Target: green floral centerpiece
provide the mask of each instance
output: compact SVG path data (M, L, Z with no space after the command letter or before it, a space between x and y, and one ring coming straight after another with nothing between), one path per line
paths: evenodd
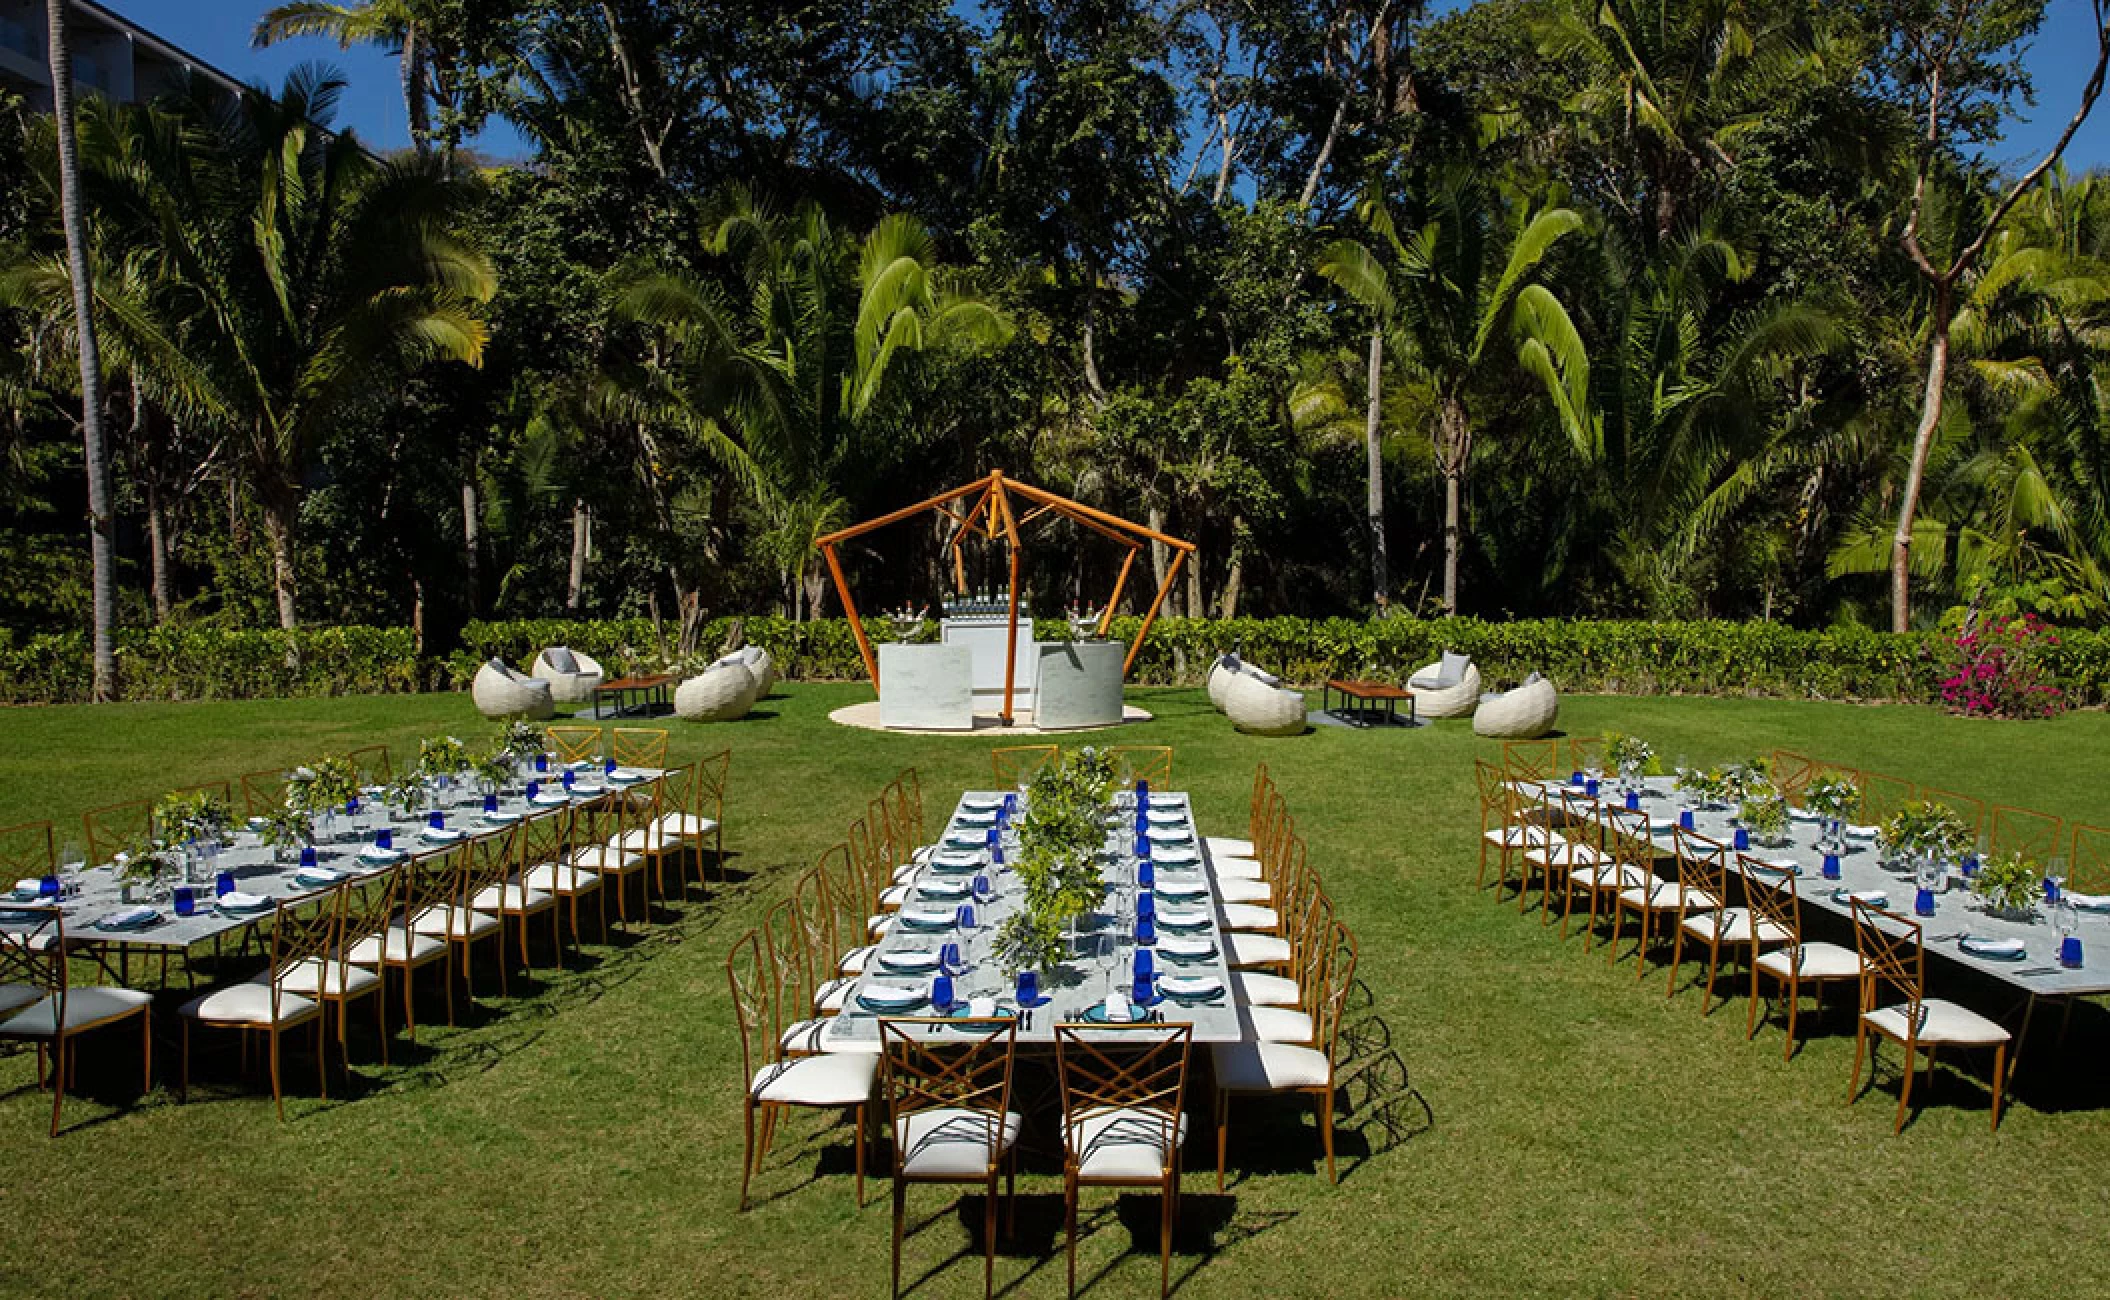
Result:
M1676 775L1675 788L1697 805L1706 806L1727 803L1730 798L1730 789L1726 774L1720 769L1680 768Z
M459 739L452 736L438 736L421 741L418 770L429 778L450 779L470 769L472 761L465 745Z
M207 791L168 794L155 805L152 821L169 843L179 844L195 841L218 844L233 822L233 812L227 801Z
M380 798L399 820L408 819L423 808L428 798L425 779L415 773L408 773L392 781L384 789Z
M1750 834L1754 842L1776 847L1786 842L1790 818L1787 800L1778 791L1769 789L1748 789L1739 802L1737 820Z
M1828 821L1844 821L1861 805L1861 791L1852 781L1836 773L1827 772L1818 776L1809 783L1804 792L1803 802L1807 809Z
M505 725L501 734L500 746L503 752L517 762L527 762L548 750L548 732L542 725L517 717Z
M500 742L487 751L471 760L470 769L473 778L484 794L494 794L501 790L515 775L514 755L504 743Z
M283 859L296 850L313 842L314 834L310 816L301 810L288 805L266 813L260 819L259 834L264 843L273 849L275 859Z
M341 811L359 791L358 771L347 758L329 757L301 767L288 774L285 795L287 806L312 815L331 815Z
M1726 766L1722 773L1725 794L1728 799L1739 803L1753 794L1764 794L1774 791L1771 763L1763 758L1754 758Z
M1934 801L1916 801L1907 804L1878 828L1877 843L1887 858L1906 856L1929 856L1948 861L1960 859L1974 847L1974 833L1962 817L1947 805Z
M1971 883L1972 890L1995 912L2014 919L2027 919L2041 894L2042 868L2037 862L2019 853L2011 853L1989 859L1981 864Z
M1065 930L1074 941L1076 924L1103 901L1105 888L1097 857L1106 840L1105 816L1115 784L1114 764L1105 752L1089 747L1065 754L1039 767L1029 782L1024 814L1017 823L1019 850L1013 867L1024 889L1024 906L1000 926L993 945L1000 967L1012 976L1025 969L1050 972L1066 954Z
M134 901L135 891L141 889L155 890L178 874L181 868L175 854L161 840L141 838L133 841L124 849L114 855L113 861L121 888L121 896L126 903Z
M1640 737L1618 733L1608 733L1604 740L1607 761L1619 772L1624 780L1630 784L1649 771L1655 760L1655 755L1651 745Z

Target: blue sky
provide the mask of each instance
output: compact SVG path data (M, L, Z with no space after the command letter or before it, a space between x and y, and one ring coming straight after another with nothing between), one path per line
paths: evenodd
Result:
M408 131L394 60L372 50L339 51L333 43L311 37L265 50L251 50L248 37L258 14L268 7L266 0L101 0L105 4L237 78L276 84L294 64L319 59L335 65L350 82L339 118L378 149L407 146ZM2055 137L2071 113L2094 56L2089 0L2051 0L2046 21L2028 58L2038 91L2039 107L2012 126L1994 156L2009 166L2027 166ZM2101 104L2068 149L2068 163L2077 170L2110 164L2110 104ZM497 156L517 156L527 151L515 133L501 125L477 143Z

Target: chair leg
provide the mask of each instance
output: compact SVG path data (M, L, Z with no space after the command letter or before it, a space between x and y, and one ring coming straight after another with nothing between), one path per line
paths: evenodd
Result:
M1787 1002L1787 1016L1786 1039L1783 1050L1783 1061L1792 1060L1796 1039L1799 1008L1799 980L1791 978L1785 986L1785 995ZM1820 1001L1820 1011L1823 985L1820 981L1814 988Z
M901 1256L905 1223L905 1206L906 1182L898 1177L893 1180L893 1209L891 1295L898 1298L900 1291Z
M56 1138L59 1132L68 1072L69 1049L67 1036L62 1033L55 1036L54 1051L54 1068L52 1077L53 1107L49 1137Z
M1608 969L1616 965L1617 956L1623 931L1625 908L1615 895L1611 914L1612 932L1608 940Z
M141 1014L142 1032L143 1092L150 1092L153 1086L152 1061L152 1018L150 1012Z
M274 1025L269 1032L269 1067L274 1099L279 1120L282 1124L285 1118L284 1114L278 1029Z
M1161 1187L1161 1300L1169 1294L1169 1270L1173 1224L1173 1199L1169 1191Z
M1329 1084L1318 1096L1318 1117L1330 1184L1337 1184L1335 1164L1333 1113L1334 1109L1334 1090L1330 1079Z
M1228 1117L1228 1094L1219 1088L1215 1097L1215 1105L1217 1124L1217 1157L1218 1191L1220 1195L1225 1190L1225 1174L1227 1147Z
M327 1101L327 1072L326 1031L327 1017L326 1013L315 1018L315 1051L319 1090L322 1099Z
M1077 1226L1077 1204L1079 1190L1073 1174L1065 1174L1065 1199L1067 1246L1068 1293L1072 1298L1075 1294Z
M1996 1046L1996 1057L1992 1080L1991 1128L1997 1133L2001 1115L2005 1081L2005 1064L2009 1049L2008 1044L2003 1043Z
M1682 951L1685 929L1681 919L1676 928L1673 949L1673 956L1668 978L1666 995L1667 999L1674 997L1677 990L1677 978L1682 965Z
M1858 1022L1854 1064L1849 1086L1847 1101L1852 1105L1859 1093L1859 1082L1867 1045L1867 1029L1865 1020Z
M745 1137L739 1211L744 1213L748 1206L749 1184L755 1161L755 1122L753 1097L751 1093L743 1102L743 1118Z
M375 1006L381 1063L385 1068L389 1063L389 1036L386 1019L385 969L383 975L384 987L377 987L372 994Z
M1909 1043L1906 1047L1906 1057L1904 1075L1894 1129L1894 1134L1901 1132L1908 1111L1913 1079L1917 1069L1916 1051ZM1929 1063L1931 1071L1931 1053Z
M1755 1036L1757 1021L1757 1011L1760 997L1759 974L1758 969L1754 960L1751 969L1749 1004L1747 1008L1747 1043Z
M1703 1016L1711 1014L1712 994L1719 966L1720 945L1718 941L1710 945L1708 973L1704 990L1702 1012Z
M181 1044L178 1098L179 1102L188 1102L188 1073L190 1057L190 1020L184 1017L181 1028Z
M856 1133L854 1140L855 1180L855 1197L858 1208L862 1209L866 1158L867 1106L860 1104L855 1110Z
M991 1174L987 1181L985 1204L985 1299L993 1295L993 1276L996 1238L997 1210L997 1175Z

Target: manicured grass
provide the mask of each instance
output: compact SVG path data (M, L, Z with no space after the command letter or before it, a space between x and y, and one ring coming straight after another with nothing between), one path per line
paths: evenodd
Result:
M1195 791L1206 831L1240 834L1255 761L1269 762L1342 915L1357 931L1370 998L1350 1014L1342 1184L1325 1184L1307 1109L1247 1101L1233 1112L1232 1186L1217 1196L1206 1117L1191 1146L1175 1275L1183 1296L1598 1294L2103 1294L2110 1262L2096 1242L2110 1204L2105 1016L2084 1006L2062 1061L2038 1035L2000 1133L1989 1133L1982 1087L1943 1068L1928 1109L1894 1138L1895 1054L1869 1096L1846 1106L1851 1018L1804 1019L1809 1046L1783 1063L1777 1026L1746 1045L1741 997L1703 1020L1696 991L1665 1001L1661 972L1642 982L1471 886L1478 852L1471 758L1498 753L1459 722L1389 735L1325 729L1285 742L1237 737L1197 691L1134 692L1159 718L1119 739L1177 745L1176 785ZM187 1105L84 1077L97 1096L68 1102L69 1132L50 1142L28 1055L0 1059L0 1153L11 1258L0 1291L45 1295L871 1295L886 1288L889 1216L883 1179L852 1205L846 1128L796 1117L785 1124L745 1217L735 1213L740 1147L737 1047L722 974L725 951L901 765L919 765L934 816L987 772L987 739L914 739L835 729L824 715L862 688L794 685L746 723L675 730L678 754L734 748L728 841L740 882L572 970L486 1002L456 1030L426 1028L382 1070L361 1047L353 1098L318 1101L303 1057L290 1070L289 1124L275 1122L266 1090L226 1069ZM82 808L381 738L408 750L434 731L483 734L464 696L8 711L0 762L0 821L76 818ZM1669 757L1730 758L1782 745L2088 821L2110 822L2110 719L2095 713L2031 725L1956 721L1926 710L1747 701L1576 699L1563 710L1571 731L1633 730ZM1148 1296L1156 1286L1155 1200L1088 1193L1079 1273L1097 1296ZM963 1216L948 1190L912 1191L905 1275L927 1296L979 1294L979 1211ZM1014 1295L1062 1294L1060 1182L1042 1166L1020 1179L1019 1239L998 1260L998 1285ZM84 1074L130 1075L130 1043L89 1059ZM2007 1009L1991 989L1950 986L1991 1013ZM2089 922L2090 956L2110 962L2110 930Z

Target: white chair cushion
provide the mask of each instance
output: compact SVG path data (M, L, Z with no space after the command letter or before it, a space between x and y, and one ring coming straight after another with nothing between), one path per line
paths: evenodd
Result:
M939 1107L910 1113L900 1119L895 1128L895 1140L901 1154L901 1166L910 1176L980 1178L995 1158L1010 1150L1018 1136L1022 1117L1016 1112L1006 1112L999 1121L992 1111L955 1107Z
M1674 910L1678 908L1681 890L1677 883L1658 879L1652 886L1623 889L1619 895L1620 902L1631 907L1645 907L1651 910ZM1687 889L1682 891L1685 910L1692 912L1711 911L1720 907L1720 903L1704 890Z
M1556 836L1547 845L1530 849L1524 854L1528 862L1541 867L1569 867L1599 865L1609 860L1602 852L1588 845L1571 842Z
M1778 950L1762 954L1756 963L1759 968L1785 980L1791 973L1806 979L1829 979L1857 977L1863 972L1864 965L1858 953L1838 945L1819 941L1802 943L1798 948Z
M1990 1046L2008 1042L2012 1036L2003 1026L1960 1005L1942 999L1926 999L1921 1002L1922 1022L1917 1037L1918 1042L1925 1044L1951 1044L1969 1046ZM1908 1036L1906 1007L1899 1005L1864 1013L1863 1018L1870 1026L1901 1040Z
M681 849L684 837L655 824L632 829L622 834L616 842L623 850L646 854L662 854Z
M0 984L0 1017L4 1017L12 1012L41 1000L46 995L43 989L32 985L16 984Z
M840 1011L856 981L855 977L840 977L829 980L816 991L813 1010L817 1013L831 1015Z
M1230 966L1261 966L1285 964L1292 959L1292 950L1289 941L1278 936L1239 932L1230 932L1222 936L1222 946Z
M1537 825L1516 825L1503 828L1490 829L1484 832L1483 837L1486 841L1498 847L1517 848L1527 848L1541 846L1549 840L1549 833L1544 827Z
M1290 1008L1277 1006L1256 1006L1249 1009L1257 1036L1264 1041L1280 1043L1309 1044L1314 1040L1314 1026L1308 1013Z
M447 950L444 938L420 933L414 934L397 924L389 926L384 935L370 935L354 942L347 957L353 963L365 966L419 964L443 956Z
M419 934L458 939L470 939L482 937L501 929L501 920L499 916L448 905L437 905L426 909L413 919L411 928Z
M875 940L886 934L893 926L894 918L893 914L876 914L868 917L867 926L868 937Z
M527 887L532 891L563 896L584 894L600 888L601 879L598 874L570 864L546 863L530 869L526 877Z
M838 973L844 975L855 975L865 971L872 957L878 951L878 944L868 944L852 950L841 958L838 964Z
M1212 1055L1219 1086L1230 1091L1257 1092L1326 1087L1331 1079L1330 1063L1324 1054L1311 1048L1279 1043L1257 1042L1212 1044Z
M1263 880L1229 878L1216 881L1216 892L1219 899L1226 903L1238 903L1259 904L1272 903L1272 887Z
M604 874L628 874L644 868L646 860L642 854L604 845L585 847L575 850L570 860L570 864Z
M757 1101L810 1106L843 1107L862 1104L870 1098L879 1063L877 1054L836 1053L795 1058L776 1062L757 1071L750 1083L750 1093Z
M1294 979L1278 975L1260 972L1233 972L1231 978L1232 985L1239 998L1251 1006L1294 1007L1301 1003L1301 990Z
M355 965L344 966L335 960L322 960L310 958L297 963L286 971L282 986L287 990L308 997L319 996L333 998L360 995L379 988L382 982L379 974ZM260 975L252 983L268 983L268 976Z
M256 982L246 982L200 995L180 1008L180 1014L204 1022L266 1026L273 1025L272 991L267 978ZM303 1022L321 1013L319 1002L282 990L278 997L277 1025L284 1026Z
M531 913L553 906L556 900L553 894L523 886L517 877L510 881L485 887L472 898L471 907L480 912Z
M1680 925L1686 932L1702 940L1718 938L1725 943L1749 943L1753 937L1753 918L1748 909L1738 907L1689 916ZM1757 941L1762 944L1788 943L1794 937L1787 929L1770 920L1761 920L1757 927Z
M654 824L667 834L681 839L698 839L711 836L720 824L714 819L684 812L666 813Z
M1255 846L1249 839L1211 836L1204 838L1204 844L1209 854L1215 858L1233 857L1252 858L1255 853Z
M1088 1111L1063 1124L1064 1144L1078 1155L1078 1174L1088 1180L1154 1182L1164 1177L1187 1133L1187 1118L1184 1112L1174 1117L1161 1110L1133 1107L1117 1107Z
M1592 867L1579 867L1570 872L1570 879L1577 885L1591 889L1638 889L1653 878L1652 874L1634 866L1616 863Z
M822 1051L822 1034L833 1023L834 1017L816 1017L799 1022L784 1031L779 1040L779 1047L784 1053L794 1055L811 1055Z
M1227 903L1222 908L1225 926L1232 931L1273 931L1280 927L1280 916L1274 909L1245 903Z
M1264 879L1264 869L1257 859L1241 857L1214 858L1210 865L1210 873L1217 879Z
M897 884L907 883L920 869L921 864L914 862L901 864L894 869L891 876L892 881Z
M879 906L883 909L900 909L914 892L914 886L910 884L897 884L882 891L878 899Z
M63 1028L69 1032L87 1028L132 1014L151 1005L151 995L141 991L103 986L71 987L67 992ZM55 1036L59 1029L57 996L38 993L37 998L0 1023L0 1036L42 1038Z

